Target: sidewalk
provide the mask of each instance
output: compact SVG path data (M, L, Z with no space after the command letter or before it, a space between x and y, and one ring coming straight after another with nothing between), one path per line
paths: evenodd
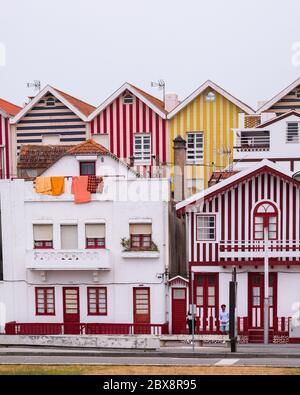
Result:
M15 356L19 355L26 356L63 356L112 357L154 357L177 358L266 358L300 358L300 345L279 345L271 344L267 346L261 345L245 344L247 345L238 345L236 353L231 353L228 347L217 345L204 346L200 347L195 347L194 352L191 345L186 345L178 347L165 347L156 351L140 350L116 350L90 349L84 349L61 347L48 347L44 346L26 347L22 346L18 347L12 346L0 347L0 356L9 355Z

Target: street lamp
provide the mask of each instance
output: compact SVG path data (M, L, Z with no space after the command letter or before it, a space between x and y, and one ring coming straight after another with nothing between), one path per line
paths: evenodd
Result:
M268 228L266 225L264 228L264 344L267 345L269 341L269 266L268 245Z
M194 301L194 273L191 269L191 283L192 301L192 306L191 310L192 318L192 349L194 353L194 346L195 326L195 322Z

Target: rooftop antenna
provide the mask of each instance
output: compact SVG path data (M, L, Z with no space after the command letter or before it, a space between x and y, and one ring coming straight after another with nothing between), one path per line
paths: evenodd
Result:
M161 79L156 82L151 82L151 87L157 87L160 89L158 90L163 90L163 102L165 105L165 87L166 85L164 80Z
M41 89L41 81L39 80L33 80L35 81L26 83L27 88L34 88L35 91L40 91Z

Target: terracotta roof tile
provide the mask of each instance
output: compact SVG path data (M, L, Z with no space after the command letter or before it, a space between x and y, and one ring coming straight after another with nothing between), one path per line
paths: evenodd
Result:
M72 147L67 153L68 155L87 154L100 154L105 155L110 154L110 151L109 151L104 147L93 140L89 138L89 140L83 142L77 145Z
M227 179L234 175L238 173L240 171L228 171L224 170L226 171L217 171L213 172L208 183L208 187L209 187L218 183L223 180Z
M1 109L8 114L12 116L14 116L23 108L16 105L5 100L0 98L0 109Z
M72 145L22 145L19 156L17 165L18 169L43 169L45 170L51 166L59 159L69 150L75 146Z
M155 106L157 107L166 114L169 112L165 110L165 107L164 102L157 98L153 96L139 88L131 84L130 85L149 101Z
M96 107L78 99L62 91L55 88L52 89L54 89L70 103L75 107L82 113L87 116L91 114L96 108Z

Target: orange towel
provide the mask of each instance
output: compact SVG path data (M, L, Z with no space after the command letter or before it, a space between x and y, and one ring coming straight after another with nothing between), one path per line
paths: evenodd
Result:
M35 184L35 189L36 193L45 194L51 194L52 189L51 184L51 177L36 177Z
M52 191L52 195L56 196L60 195L64 193L64 177L62 176L53 176L55 177L51 177L51 183Z
M74 176L76 177L72 177L72 186L71 190L74 195L75 201L76 204L90 202L91 200L91 193L87 190L88 182L88 176Z

